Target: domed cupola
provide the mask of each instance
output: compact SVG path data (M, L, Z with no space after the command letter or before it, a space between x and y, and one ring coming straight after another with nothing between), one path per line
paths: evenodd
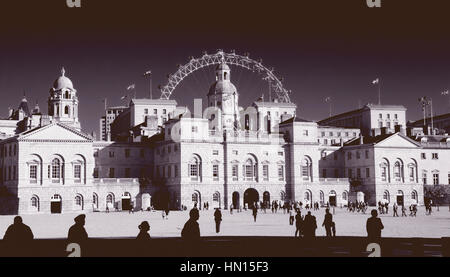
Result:
M216 67L216 81L212 85L209 90L208 95L208 107L215 107L222 110L222 124L223 128L228 129L236 128L239 123L238 94L236 87L232 84L231 79L231 71L229 66L224 61Z
M80 124L78 118L78 105L79 103L77 95L77 91L74 87L72 82L69 78L65 76L66 72L63 67L61 71L61 76L58 77L53 84L53 86L50 90L50 94L48 102L48 114L53 117L57 121L75 128L79 130L81 129Z

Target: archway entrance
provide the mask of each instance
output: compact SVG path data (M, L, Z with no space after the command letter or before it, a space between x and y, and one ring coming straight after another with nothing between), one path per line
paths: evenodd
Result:
M336 197L336 193L335 191L331 191L329 194L329 202L330 206L336 206L337 202Z
M397 193L397 205L399 206L403 206L404 204L404 196L403 191L400 191L400 189Z
M270 193L266 191L265 193L264 191L263 198L263 204L266 206L264 207L269 207L270 203Z
M202 205L201 196L200 192L196 191L192 194L192 205L193 207L198 209L200 210L202 209Z
M54 195L51 199L51 213L54 214L61 214L62 210L62 199L60 195Z
M234 209L239 209L240 203L240 196L239 192L233 192L232 197L232 204Z
M253 208L255 204L259 202L259 194L255 189L251 188L249 189L247 189L244 194L244 205L246 205L249 209Z
M122 209L123 211L127 211L131 210L131 194L127 192L126 191L123 195L121 201L122 199Z

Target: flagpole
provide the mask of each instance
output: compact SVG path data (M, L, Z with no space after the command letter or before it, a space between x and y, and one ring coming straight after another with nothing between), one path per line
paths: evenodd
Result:
M381 83L382 82L378 81L378 101L379 99L378 104L381 105Z

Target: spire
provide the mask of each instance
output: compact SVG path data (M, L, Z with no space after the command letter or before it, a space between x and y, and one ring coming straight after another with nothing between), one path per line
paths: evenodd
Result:
M65 76L65 72L66 72L64 67L62 67L61 72L61 76Z

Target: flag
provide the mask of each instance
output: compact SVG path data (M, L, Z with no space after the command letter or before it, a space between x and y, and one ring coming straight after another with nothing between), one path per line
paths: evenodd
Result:
M378 78L371 83L375 85L378 84L379 84L379 78Z
M135 88L135 84L130 85L127 89L129 91L130 90L134 90Z
M447 90L443 92L440 94L445 96L448 95L449 95L449 90Z

